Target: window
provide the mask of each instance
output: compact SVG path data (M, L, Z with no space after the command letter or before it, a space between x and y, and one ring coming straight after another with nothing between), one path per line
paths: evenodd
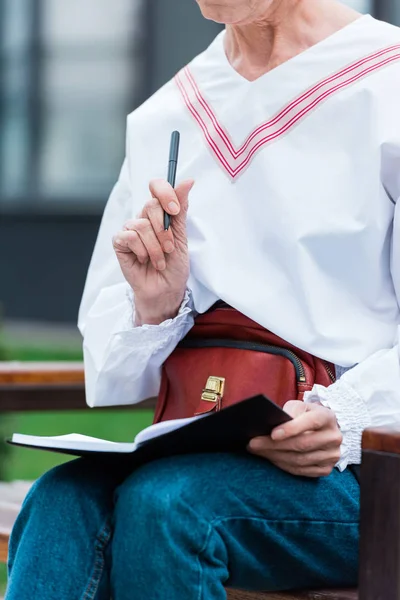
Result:
M144 93L146 27L145 0L28 0L3 0L0 16L2 81L1 91L0 136L1 167L0 202L14 206L39 205L87 206L90 202L101 209L120 169L124 155L126 115L131 112Z

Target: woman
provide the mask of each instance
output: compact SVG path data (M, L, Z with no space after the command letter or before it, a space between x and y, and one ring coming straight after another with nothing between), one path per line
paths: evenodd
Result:
M366 426L400 423L400 377L397 339L400 275L397 200L400 195L400 30L327 0L197 0L205 17L226 24L226 29L207 50L128 118L127 161L106 209L89 274L79 320L84 339L88 403L92 405L131 404L158 393L161 365L192 326L195 313L203 313L219 298L298 347L335 364L338 380L329 387L315 386L303 402L289 402L285 408L295 419L269 436L251 441L248 456L210 455L164 459L130 473L100 471L80 460L51 471L35 485L14 528L10 550L10 582L6 600L100 599L129 600L133 598L191 598L224 599L224 585L263 590L356 584L357 573L359 488L350 466L360 462L361 433ZM170 134L175 128L181 132L180 184L173 190L163 178ZM173 217L171 230L162 230L163 208Z

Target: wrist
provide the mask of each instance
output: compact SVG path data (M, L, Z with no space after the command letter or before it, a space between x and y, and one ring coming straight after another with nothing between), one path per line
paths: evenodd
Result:
M159 325L169 319L173 319L178 315L184 296L184 291L182 294L171 297L163 297L162 300L158 299L155 300L143 299L135 297L134 323L135 327L146 325Z

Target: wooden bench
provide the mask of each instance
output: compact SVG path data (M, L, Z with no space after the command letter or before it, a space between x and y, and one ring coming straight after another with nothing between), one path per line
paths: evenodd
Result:
M366 431L363 438L363 463L361 473L361 540L359 590L334 590L281 593L258 593L227 589L227 600L400 600L400 580L398 569L400 562L400 431L378 429ZM79 409L87 408L85 402L83 365L79 363L0 363L0 412ZM0 491L0 562L6 562L8 542L11 528L29 484L23 483L1 484ZM149 401L141 404L139 408L154 408L154 401Z

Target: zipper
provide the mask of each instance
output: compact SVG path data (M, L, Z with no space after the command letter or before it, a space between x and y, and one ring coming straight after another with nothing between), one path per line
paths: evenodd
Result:
M215 347L239 349L255 351L283 356L291 362L295 370L298 383L302 383L306 382L306 376L304 367L300 359L293 351L283 348L271 345L246 341L241 341L226 339L212 339L195 338L191 339L183 339L178 345L178 347L187 349L200 348L211 348Z
M327 361L323 361L325 368L333 384L336 380L336 376L333 372L328 362Z

